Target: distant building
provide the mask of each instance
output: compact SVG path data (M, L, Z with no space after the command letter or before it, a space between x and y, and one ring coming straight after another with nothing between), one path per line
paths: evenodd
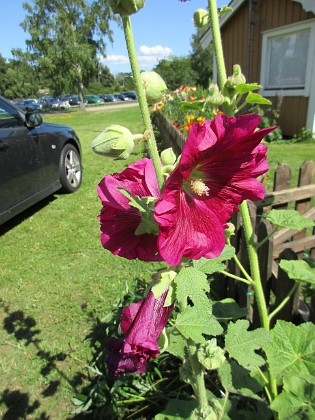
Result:
M221 16L220 23L225 60L228 75L232 74L233 64L239 64L248 82L257 82L263 86L262 95L272 101L274 105L280 104L280 125L283 135L290 136L298 132L303 127L312 130L315 134L315 0L232 0L229 5L234 10ZM201 40L202 47L207 47L212 40L211 30L209 28L204 34Z

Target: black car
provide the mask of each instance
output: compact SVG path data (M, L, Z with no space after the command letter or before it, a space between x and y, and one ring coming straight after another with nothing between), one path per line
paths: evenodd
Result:
M133 100L137 100L137 95L135 91L129 91L127 92L122 92L122 93L124 96L129 98Z
M102 94L104 95L99 95L104 101L105 102L116 102L118 99L114 96L110 94Z
M24 112L10 101L0 96L0 225L44 198L60 190L71 193L76 191L80 186L82 177L81 148L79 139L71 127L61 125L44 123L41 116L38 112Z

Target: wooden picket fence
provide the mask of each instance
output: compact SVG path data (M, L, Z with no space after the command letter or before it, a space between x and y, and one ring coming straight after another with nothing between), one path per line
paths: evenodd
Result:
M293 208L299 211L304 216L315 220L315 208L312 204L312 200L315 196L315 186L313 182L315 167L314 162L309 160L304 162L300 168L297 186L291 189L291 168L285 164L279 165L275 172L272 193L268 193L263 200L248 203L252 222L255 229L256 239L258 243L275 229L265 218L271 209L280 209ZM310 257L315 258L315 228L311 233L305 229L300 232L293 231L282 227L274 235L259 248L258 253L263 287L267 304L270 311L280 303L288 294L294 285L294 281L289 279L285 272L279 266L279 260L284 259L302 259L307 251ZM212 289L217 299L232 298L242 307L248 307L248 318L254 326L259 326L259 317L253 292L246 284L221 275L212 282ZM315 322L315 292L305 300L300 287L289 301L277 314L273 320L281 319L297 323L308 321ZM160 132L165 147L172 147L176 154L180 154L185 138L173 125L169 123L161 113L157 112L153 118L153 122ZM231 237L231 243L235 247L237 255L243 266L249 271L249 265L240 214L235 212L231 220L235 227L235 235ZM228 269L232 274L242 275L234 260L229 260Z

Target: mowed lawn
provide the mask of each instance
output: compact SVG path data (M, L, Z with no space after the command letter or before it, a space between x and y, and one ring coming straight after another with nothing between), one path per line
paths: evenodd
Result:
M73 408L71 400L82 379L82 373L87 374L85 367L91 359L91 347L87 337L99 318L103 318L126 289L126 285L132 287L137 276L149 280L151 274L161 267L159 263L151 264L115 257L103 249L99 240L99 223L97 219L101 205L96 193L96 186L105 174L121 171L130 163L142 157L144 153L143 145L139 145L128 161L114 161L94 154L91 149L91 142L106 126L113 123L127 125L135 134L143 131L139 111L137 107L124 109L81 112L43 117L45 121L70 125L75 128L82 142L84 173L82 186L78 192L68 195L55 195L0 229L0 384L0 418L40 418L65 419Z
M73 408L71 399L84 383L88 374L86 367L91 359L93 350L87 338L99 319L105 317L120 296L124 293L126 286L132 287L136 278L150 279L151 275L164 265L125 260L111 255L101 247L99 239L99 223L97 219L101 205L96 193L96 186L105 174L122 171L130 163L142 157L146 153L142 143L138 146L128 161L115 161L95 155L91 150L91 141L109 124L119 124L127 126L133 133L139 133L143 130L139 111L137 107L122 109L104 109L99 111L75 112L44 117L45 121L72 125L82 141L84 173L82 186L77 193L70 195L55 195L0 228L0 375L1 379L0 398L0 417L10 419L24 418L33 419L63 419L71 417L70 413ZM315 155L315 142L306 144L271 145L268 153L272 171L278 162L290 163L296 183L298 168L303 161ZM267 176L267 186L271 181L271 176Z

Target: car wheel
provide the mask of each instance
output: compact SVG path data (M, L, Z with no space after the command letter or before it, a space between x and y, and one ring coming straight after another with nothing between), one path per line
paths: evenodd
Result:
M77 149L71 144L66 144L62 150L60 157L59 171L60 175L60 181L62 185L62 191L70 193L74 192L80 187L82 176L82 171L81 158L79 153Z

